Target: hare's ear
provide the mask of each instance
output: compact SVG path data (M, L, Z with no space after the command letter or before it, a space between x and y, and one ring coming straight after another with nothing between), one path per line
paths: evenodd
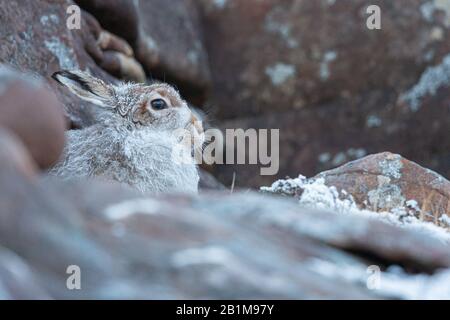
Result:
M67 87L70 91L82 99L103 107L111 107L112 94L113 92L112 88L99 79L93 77L85 72L79 71L64 71L66 70L57 72L52 75L52 78L62 85Z

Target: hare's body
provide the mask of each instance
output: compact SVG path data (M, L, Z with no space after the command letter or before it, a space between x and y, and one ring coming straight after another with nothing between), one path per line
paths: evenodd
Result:
M127 104L123 103L115 107L114 111L122 108L129 111L123 113L117 112L105 112L97 124L81 130L68 131L66 147L62 159L49 173L63 178L96 177L118 181L129 185L143 192L184 192L193 193L197 192L199 177L197 167L191 155L191 146L181 143L173 131L182 128L186 128L192 121L193 116L188 108L183 105L177 110L163 114L164 118L158 118L162 111L151 113L154 118L149 118L147 103L147 99L144 94L140 95L135 94L126 98ZM147 88L139 85L132 86L122 87L114 88L114 93L124 91L128 94L142 91ZM179 161L174 158L174 150L181 150L190 156ZM112 96L111 100L124 101L123 97ZM164 92L160 91L163 97Z
M63 159L49 173L65 178L84 177L91 177L95 176L106 179L115 180L129 185L143 192L186 192L193 193L197 192L199 177L195 163L179 163L171 160L173 142L168 136L165 140L161 138L161 133L150 130L143 130L131 132L118 128L98 124L82 130L72 130L67 132L67 142Z

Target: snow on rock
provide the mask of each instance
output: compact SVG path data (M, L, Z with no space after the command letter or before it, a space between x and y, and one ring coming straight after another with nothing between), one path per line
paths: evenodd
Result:
M271 187L261 187L261 191L265 192L298 197L299 205L304 208L313 209L323 209L340 214L362 215L374 219L380 220L394 225L416 230L420 232L426 233L443 241L450 243L450 229L438 226L430 222L422 221L417 217L422 213L417 206L417 201L413 200L408 200L406 206L400 206L388 211L380 212L376 212L359 208L352 195L344 190L339 191L333 186L326 186L324 178L308 179L301 175L298 178L292 179L279 180L273 183ZM442 220L450 223L450 220L447 215Z
M450 244L450 217L446 214L441 215L437 224L428 221L424 218L429 214L422 209L417 200L409 199L388 210L378 212L366 209L367 203L357 203L352 195L344 189L339 190L334 186L327 185L324 175L309 179L301 175L296 178L275 181L270 187L261 187L261 192L270 193L297 198L299 206L304 209L316 209L328 211L340 216L353 216L352 228L359 224L360 218L366 218L377 223L381 222L407 230L426 237L432 237L445 244ZM407 272L403 267L392 265L382 271L376 264L374 273L369 267L356 264L342 265L319 259L310 259L307 263L310 269L324 277L334 281L346 281L366 286L375 293L385 297L404 299L450 299L450 269L442 269L430 275L424 273L412 274ZM395 163L390 163L389 159L382 161L380 168L384 173L384 178L401 179L403 164L401 157L395 156ZM308 228L310 232L314 232L314 227L302 221L303 228ZM292 221L288 223L294 227L296 226ZM324 228L318 225L318 232Z

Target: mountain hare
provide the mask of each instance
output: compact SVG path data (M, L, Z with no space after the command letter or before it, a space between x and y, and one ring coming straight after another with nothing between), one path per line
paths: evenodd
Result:
M204 140L203 126L176 90L167 84L157 83L146 86L141 84L131 84L109 85L81 71L62 71L54 74L53 78L81 98L102 107L105 111L96 125L80 130L67 131L67 142L63 157L57 165L50 170L50 174L66 178L99 176L125 183L143 192L178 192L197 193L199 176L192 152L192 145L201 147ZM188 157L174 157L179 150ZM184 136L173 134L180 129Z

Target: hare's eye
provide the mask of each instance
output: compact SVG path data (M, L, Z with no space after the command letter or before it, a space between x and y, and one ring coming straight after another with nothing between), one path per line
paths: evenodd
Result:
M163 99L156 99L151 101L151 105L153 109L158 110L166 109L168 107L166 103Z

